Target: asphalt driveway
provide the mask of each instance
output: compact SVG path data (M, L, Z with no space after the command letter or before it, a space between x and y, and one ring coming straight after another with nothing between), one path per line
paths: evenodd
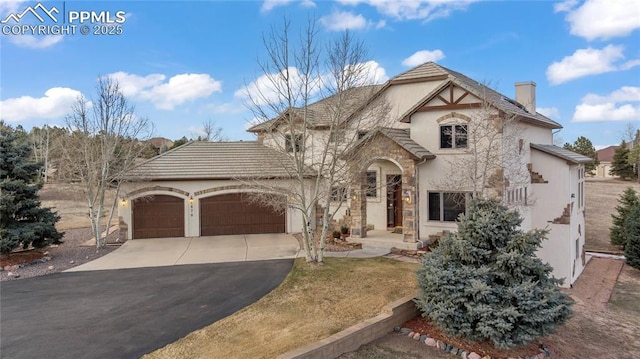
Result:
M256 301L279 285L291 269L292 259L188 265L161 267L60 273L36 278L2 282L0 286L0 356L5 359L20 358L135 358L171 343L191 332L219 320Z

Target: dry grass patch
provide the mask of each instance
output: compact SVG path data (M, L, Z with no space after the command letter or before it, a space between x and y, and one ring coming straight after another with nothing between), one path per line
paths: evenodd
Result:
M617 253L621 253L619 248L610 244L610 228L612 224L611 214L615 214L615 208L618 204L619 197L626 188L631 187L640 192L640 185L634 182L624 181L614 179L606 180L598 180L594 179L586 181L585 198L586 211L585 218L585 230L586 240L585 249L588 251L600 251Z
M279 287L254 304L214 324L192 333L176 342L145 356L146 358L273 358L292 349L318 341L364 320L378 315L386 304L416 292L417 288L415 274L418 264L402 262L385 258L356 259L342 258L326 258L325 265L310 266L301 259L297 259L291 272Z
M90 227L89 212L87 202L81 185L77 184L66 184L50 183L44 185L39 194L43 207L48 207L61 216L61 220L55 225L58 230L65 230L69 229ZM105 203L108 204L105 208L105 215L102 223L106 224L111 204L115 195L115 190L108 190ZM117 212L112 220L112 224L117 223Z

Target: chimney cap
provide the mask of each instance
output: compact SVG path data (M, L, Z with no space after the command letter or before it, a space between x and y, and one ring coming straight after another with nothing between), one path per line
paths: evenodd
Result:
M516 82L515 85L515 86L530 85L536 86L536 83L533 81L524 81L520 82Z

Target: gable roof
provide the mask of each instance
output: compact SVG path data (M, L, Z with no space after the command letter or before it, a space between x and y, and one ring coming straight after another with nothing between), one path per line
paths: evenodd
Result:
M421 78L420 76L426 80L429 76L440 75L447 75L448 81L439 86L406 112L399 119L403 122L410 122L410 116L436 96L445 87L450 83L452 83L468 91L481 99L483 99L496 108L507 113L519 116L524 120L537 124L541 126L556 129L563 128L560 124L537 112L533 113L528 112L524 106L516 101L462 74L431 62L427 62L411 70L391 79L390 82L408 78L416 80Z
M601 162L612 162L615 151L619 146L613 145L596 151L598 160Z
M335 119L331 116L337 112L329 111L340 99L340 95L344 96L343 100L345 102L341 110L340 117L335 121L341 124L383 87L383 85L369 85L367 86L355 87L322 99L307 106L307 112L306 117L307 125L311 127L329 127ZM289 114L295 116L302 117L304 108L296 107L288 110L282 115L277 117L253 126L246 131L251 132L260 132L267 131L275 127L282 121L284 121L283 115Z
M592 158L576 153L554 145L542 144L535 144L531 143L530 147L545 153L567 161L574 164L584 164L593 163L594 161Z
M292 178L295 172L290 165L291 161L287 155L253 141L243 142L217 142L191 141L177 148L150 159L135 167L129 174L128 178L134 180L179 180L254 178Z
M410 137L410 133L408 129L388 128L378 128L375 130L370 132L363 138L358 141L348 152L353 151L367 143L369 139L379 134L388 138L404 149L417 159L421 160L434 159L436 156L432 153L414 141Z

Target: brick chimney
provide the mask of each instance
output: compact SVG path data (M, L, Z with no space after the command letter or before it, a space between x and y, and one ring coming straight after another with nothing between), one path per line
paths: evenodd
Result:
M519 82L515 83L515 100L522 105L523 105L528 112L534 114L536 113L536 96L535 91L536 83L532 81L526 82Z

